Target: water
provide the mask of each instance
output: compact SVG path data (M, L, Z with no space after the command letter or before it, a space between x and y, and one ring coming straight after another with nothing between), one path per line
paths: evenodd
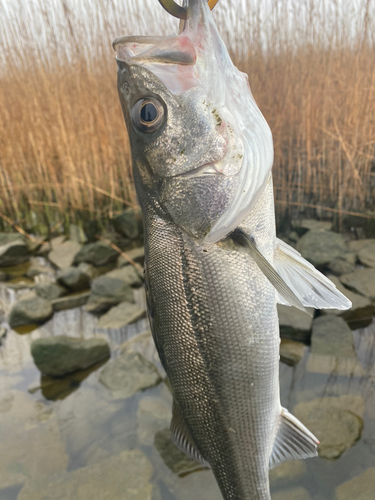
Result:
M22 335L10 329L0 346L0 499L6 500L47 498L51 500L58 499L111 498L163 500L191 500L197 498L217 500L221 497L211 471L201 470L188 474L176 475L166 464L155 445L155 436L169 426L171 395L165 382L127 399L114 399L109 391L98 380L103 363L59 380L42 376L34 364L30 352L30 345L33 339L64 334L74 337L89 338L94 336L107 338L114 358L119 355L122 343L148 330L147 320L143 319L128 327L117 331L97 330L97 318L79 309L57 312L47 324ZM353 409L363 418L364 424L360 439L334 462L321 457L293 464L278 477L273 476L272 487L273 494L297 487L306 488L308 496L294 497L315 500L334 500L336 487L375 465L375 321L367 327L353 331L355 346L358 358L357 367L349 367L345 376L340 367L333 373L316 373L308 367L309 350L307 346L303 360L294 367L280 363L281 404L292 411L298 404L325 397L360 396L364 401L364 408ZM21 291L2 287L0 299L6 311ZM163 371L151 343L137 342L136 346ZM137 487L144 485L140 493L127 488L132 480ZM101 487L109 496L101 496ZM144 333L143 338L148 338L149 333Z

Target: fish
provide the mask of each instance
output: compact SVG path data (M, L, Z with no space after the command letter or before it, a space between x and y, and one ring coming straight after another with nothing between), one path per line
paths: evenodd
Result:
M149 318L155 345L170 382L173 398L171 434L174 443L191 458L211 468L224 500L270 500L269 470L285 461L317 456L318 439L280 403L279 376L279 330L277 303L300 307L347 309L351 304L324 275L319 272L294 249L276 237L274 200L272 180L273 148L272 133L251 92L248 77L234 66L205 0L189 0L186 18L178 34L157 37L125 36L114 41L118 71L118 91L131 146L134 184L142 213L145 237L145 281Z

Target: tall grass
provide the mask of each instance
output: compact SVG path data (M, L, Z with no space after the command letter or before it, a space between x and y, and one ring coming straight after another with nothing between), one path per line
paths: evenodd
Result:
M71 0L19 0L14 4L0 0L0 212L30 228L42 217L49 223L62 217L73 219L86 213L89 218L111 217L128 205L137 205L132 182L129 147L116 90L116 68L111 40L122 34L158 34L171 32L176 26L155 0L89 0L78 2ZM272 0L220 1L215 13L220 28L240 69L248 73L253 93L273 132L275 147L274 175L276 198L281 206L310 204L330 207L336 210L361 212L374 209L375 163L375 9L373 0L340 1L326 0Z

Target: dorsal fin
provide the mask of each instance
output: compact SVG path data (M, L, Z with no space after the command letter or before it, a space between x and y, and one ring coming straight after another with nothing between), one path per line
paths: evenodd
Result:
M200 452L196 446L190 433L183 417L181 413L178 405L175 400L173 400L172 413L172 419L170 427L171 436L174 443L178 448L190 458L202 465L209 467L209 465L202 456Z
M295 460L309 458L317 456L317 447L319 443L318 439L295 417L286 410L283 407L280 416L276 435L272 452L269 463L270 470L288 460Z

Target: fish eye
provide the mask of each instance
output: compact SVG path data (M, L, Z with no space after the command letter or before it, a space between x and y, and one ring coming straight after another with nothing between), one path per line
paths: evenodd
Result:
M157 99L151 98L146 99L142 99L136 102L132 109L131 116L132 114L132 121L136 128L142 132L151 133L156 131L160 127L163 122L164 114L165 114L163 105Z

